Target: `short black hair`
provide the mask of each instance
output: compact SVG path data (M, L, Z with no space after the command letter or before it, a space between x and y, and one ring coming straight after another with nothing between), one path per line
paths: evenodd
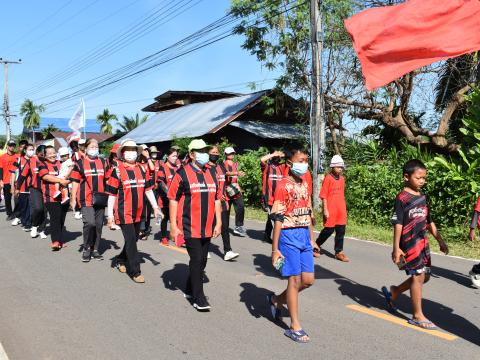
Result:
M285 148L284 152L286 161L287 160L291 160L297 153L307 154L307 152L304 147L300 146L290 146L286 148Z
M19 146L23 145L26 146L28 145L28 140L24 139L23 139L19 141Z
M425 170L427 169L425 164L421 161L417 159L413 159L406 162L403 167L403 175L411 176L416 170L421 169Z
M43 145L39 145L36 150L36 154L38 154L42 152L46 152L45 151L46 146L42 144Z

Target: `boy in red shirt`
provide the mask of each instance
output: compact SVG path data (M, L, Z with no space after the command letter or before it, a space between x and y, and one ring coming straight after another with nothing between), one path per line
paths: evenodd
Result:
M338 155L334 155L330 164L331 172L327 174L323 182L320 194L323 206L324 227L317 240L317 244L320 248L330 236L335 232L335 258L340 261L345 262L349 261L348 257L343 253L343 249L346 226L346 206L344 194L345 188L345 183L342 174L345 166L343 159Z
M287 304L291 319L291 326L284 334L296 342L305 343L310 340L308 334L302 329L298 317L298 293L312 285L314 281L313 249L317 247L311 237L312 213L311 198L307 182L302 178L308 170L307 156L304 150L296 148L286 151L286 158L290 165L288 174L280 181L274 196L274 203L272 209L272 218L275 222L272 243L272 263L281 273L283 277L288 277L288 288L279 295L270 294L267 298L274 320L280 319L282 307Z

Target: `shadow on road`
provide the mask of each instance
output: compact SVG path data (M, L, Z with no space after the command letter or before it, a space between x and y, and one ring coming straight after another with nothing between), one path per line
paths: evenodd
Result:
M279 272L273 267L271 257L268 256L263 254L255 254L251 255L254 257L253 263L256 269L256 271L261 273L267 276L279 278L283 278Z
M82 232L71 232L64 228L62 234L62 239L63 243L67 243L73 241L82 236Z
M248 237L255 240L259 240L263 242L265 234L264 230L249 229L246 231Z
M427 299L423 299L423 306L424 312L428 318L436 324L440 328L466 340L476 345L480 345L480 332L479 328L469 321L461 316L455 314L453 309L434 301ZM381 310L385 310L385 300L380 290L359 284L349 279L342 278L334 280L339 286L339 291L345 296L349 297L360 305L370 308L376 308ZM411 305L410 298L402 294L396 302L397 307L401 312L411 313ZM399 317L407 319L404 315L398 314Z
M147 260L151 262L152 264L152 265L156 266L160 264L160 262L159 262L152 257L151 256L150 254L142 252L139 251L138 253L140 258L140 262L143 263L147 262L145 261Z
M289 329L286 323L282 321L278 321L274 320L271 314L269 305L267 302L267 295L272 293L270 290L264 288L260 288L255 285L251 283L243 283L239 285L243 288L240 294L240 302L244 303L247 309L252 316L256 318L265 318L271 322L284 329Z
M466 287L473 289L475 289L475 288L472 284L470 277L465 274L460 273L449 269L441 268L436 266L432 266L431 268L432 272L432 277L442 277L450 280ZM466 273L467 273L471 270L470 269L466 269Z

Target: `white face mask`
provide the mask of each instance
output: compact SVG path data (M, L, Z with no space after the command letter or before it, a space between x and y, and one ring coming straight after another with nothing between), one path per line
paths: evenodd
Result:
M203 153L197 152L195 156L195 159L198 164L202 167L206 164L208 163L209 159L209 154L207 153Z
M297 176L302 176L307 172L308 168L308 163L293 163L291 168L291 172Z
M131 162L132 163L136 161L138 156L138 153L135 151L125 151L124 154L124 158L127 162Z
M27 158L28 157L30 158L34 156L34 150L30 150L26 151Z
M94 158L97 157L98 157L99 153L99 149L97 148L91 148L87 150L87 155Z

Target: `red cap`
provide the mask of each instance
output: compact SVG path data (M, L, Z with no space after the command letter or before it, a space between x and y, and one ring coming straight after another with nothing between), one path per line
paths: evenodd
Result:
M113 145L111 151L111 153L117 153L118 148L119 150L120 144L116 143L114 144Z

